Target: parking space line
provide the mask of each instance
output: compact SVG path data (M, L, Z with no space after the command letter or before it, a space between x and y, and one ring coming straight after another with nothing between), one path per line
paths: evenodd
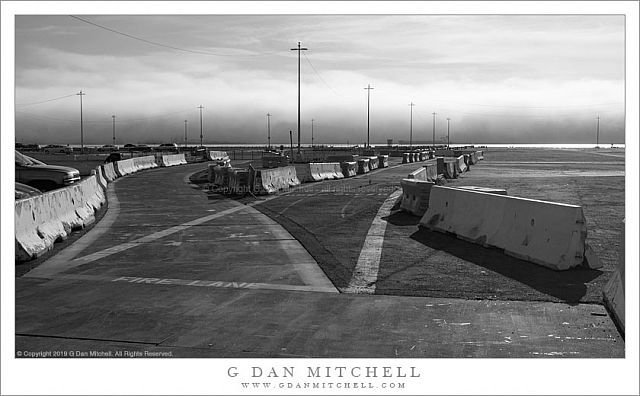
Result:
M375 291L381 255L387 223L387 221L382 218L390 215L391 209L394 205L398 197L402 194L402 189L392 193L384 202L378 211L370 227L366 237L357 262L348 285L343 292L352 293L356 293L373 294Z

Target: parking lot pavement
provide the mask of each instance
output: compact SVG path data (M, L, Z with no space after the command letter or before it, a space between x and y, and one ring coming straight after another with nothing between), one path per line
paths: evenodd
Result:
M107 350L171 351L174 357L227 356L369 357L603 357L624 356L624 343L601 305L521 301L495 301L385 295L338 294L340 286L319 263L314 252L303 247L293 231L282 226L277 215L271 218L257 210L267 203L279 203L269 210L284 214L301 210L303 201L320 226L322 212L351 223L357 237L344 232L333 238L354 246L342 254L351 258L359 249L386 195L363 193L363 187L372 185L367 177L355 178L347 185L360 190L353 196L330 195L324 200L313 201L314 197L285 195L265 202L231 200L195 189L185 183L185 177L203 167L202 163L147 171L124 177L111 185L110 206L111 225L101 223L77 242L26 275L16 279L16 352L45 346L66 346L78 351ZM391 170L379 172L379 187L391 186L397 175Z

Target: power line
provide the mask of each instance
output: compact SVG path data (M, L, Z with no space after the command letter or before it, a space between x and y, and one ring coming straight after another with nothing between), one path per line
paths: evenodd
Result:
M80 21L117 34L152 45L189 53L203 55L227 57L255 57L273 54L276 54L277 52L250 54L241 55L239 54L224 54L205 51L201 51L186 49L149 40L119 31L73 15L68 15L71 17Z
M309 58L303 52L303 55L311 67L314 72L318 77L324 84L324 85L336 95L340 97L344 97L338 93L330 86L328 84L317 71L314 66L311 62Z
M17 102L15 105L16 106L26 106L40 104L54 101L70 97L78 95L74 93L74 94L67 95L51 99L35 102L18 104Z

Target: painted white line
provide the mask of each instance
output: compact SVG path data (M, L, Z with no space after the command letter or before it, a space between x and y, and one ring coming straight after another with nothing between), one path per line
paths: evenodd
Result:
M109 282L136 284L153 285L188 286L194 287L215 288L250 289L276 290L333 293L337 293L336 289L332 286L328 287L309 285L298 285L278 284L247 282L208 280L199 280L168 278L154 278L127 276L98 276L90 275L60 274L59 275L39 276L35 277L37 278L56 280L62 279L67 280Z
M391 209L394 205L398 197L402 195L402 189L392 193L384 202L378 211L371 225L366 237L350 281L344 291L348 293L358 293L373 294L375 291L381 255L387 223L387 221L382 218L390 215Z
M58 255L53 259L46 262L24 275L26 277L38 277L55 274L81 265L86 264L135 247L141 244L150 242L184 230L197 225L219 218L246 208L246 206L238 203L232 202L234 204L239 205L220 212L206 216L184 223L181 225L168 228L132 241L124 243L72 260L68 257L58 257ZM74 247L74 251L68 255L74 254L73 256L87 246ZM92 236L91 243L98 237ZM104 233L108 228L100 228Z

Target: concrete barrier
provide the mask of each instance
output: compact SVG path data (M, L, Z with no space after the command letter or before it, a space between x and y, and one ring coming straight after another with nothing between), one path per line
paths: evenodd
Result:
M104 190L106 190L108 185L108 182L104 176L103 169L102 171L102 166L99 166L95 168L97 169L91 171L91 175L95 175L98 183L100 187Z
M225 151L208 151L207 154L207 159L211 161L221 161L225 162L229 160L229 156L227 152Z
M26 261L37 257L50 250L56 241L66 239L71 231L85 226L95 221L94 212L106 202L103 189L99 184L96 176L92 175L76 184L61 189L55 190L33 197L15 201L15 261Z
M344 178L356 176L357 172L357 162L341 162L341 168Z
M369 157L369 162L368 164L370 172L372 170L378 169L379 161L377 156L373 156Z
M401 180L401 184L403 191L402 199L400 207L403 210L417 216L423 216L429 205L429 198L431 190L435 183L428 181L414 178L412 179L405 179Z
M118 177L122 177L132 173L136 173L136 169L134 164L133 159L127 159L125 160L117 161L113 163L115 168L116 173Z
M378 167L381 168L387 168L389 165L388 161L389 155L378 155Z
M336 163L319 163L295 164L295 167L298 180L302 183L338 179L345 177L342 172L340 163L334 162Z
M150 169L158 167L158 166L155 160L155 156L144 156L142 157L136 157L132 158L133 162L133 165L136 170L137 171L146 169Z
M471 169L470 168L470 155L468 154L463 154L464 159L465 163L466 167L467 165L467 170Z
M411 163L415 162L415 157L414 153L408 153L409 157L409 162Z
M358 166L357 170L357 174L364 174L369 172L369 161L371 161L367 158L363 158L365 159L359 159L357 162Z
M420 168L408 174L407 179L412 179L426 181L427 179L427 174L425 166Z
M462 173L467 171L467 166L464 160L464 155L459 155L461 156L457 157L455 163L454 161L454 165L458 174L462 174Z
M280 190L285 190L293 186L301 184L297 177L296 168L293 166L282 167L270 169L256 170L255 192L260 193L273 194Z
M438 171L437 160L433 159L434 160L428 159L423 166L425 168L426 174L426 178L425 180L429 181L436 182L437 180Z
M103 175L108 182L112 182L116 179L118 178L118 173L117 175L116 170L114 167L114 163L108 163L101 166L103 174Z
M443 174L445 178L450 179L457 178L457 175L454 162L455 162L455 159L451 157L437 157L437 174Z
M161 158L161 166L166 167L187 164L184 154L174 154L172 155L162 155Z
M228 168L228 193L235 194L244 194L255 188L249 185L249 169L236 169Z
M409 153L403 153L402 155L403 159L402 162L403 164L408 163L410 162L410 158Z
M478 160L479 161L484 159L483 152L484 151L476 151L476 155Z
M213 167L208 169L212 169L213 176L212 180L215 185L223 187L229 187L229 172L233 169L230 167L221 166L217 165L213 165Z
M615 271L610 279L604 287L603 292L604 302L612 317L624 336L625 330L625 240L624 223L623 225L623 229L621 245L619 249L618 260Z
M564 270L583 264L587 230L585 218L581 207L577 206L453 188L434 186L431 190L429 207L420 222L421 226L441 232L453 233L462 239L485 246L491 246L503 249L506 254L557 270Z

